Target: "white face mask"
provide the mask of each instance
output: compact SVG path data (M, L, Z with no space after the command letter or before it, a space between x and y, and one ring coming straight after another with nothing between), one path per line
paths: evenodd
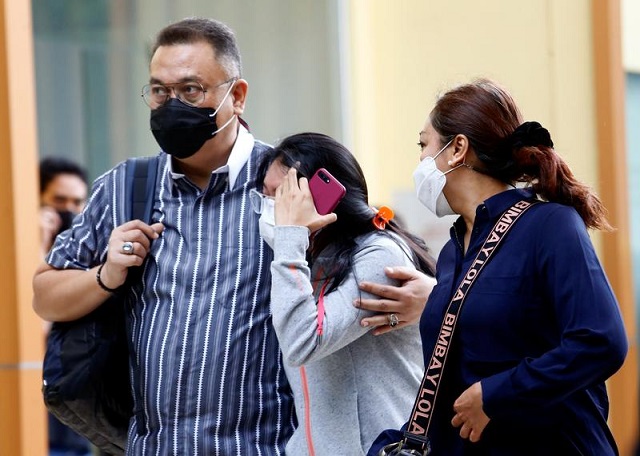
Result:
M259 222L259 231L263 240L273 249L274 245L275 231L275 200L272 198L263 198L262 210Z
M433 213L439 217L456 214L450 206L443 192L444 187L446 183L446 174L458 168L460 165L444 173L437 168L435 160L451 143L452 139L433 157L428 156L419 163L413 174L414 182L417 196L420 202Z

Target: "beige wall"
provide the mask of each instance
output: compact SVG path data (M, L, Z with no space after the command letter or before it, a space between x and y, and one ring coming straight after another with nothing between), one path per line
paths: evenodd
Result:
M550 130L558 151L566 158L579 178L596 185L594 118L592 55L590 36L590 3L584 0L515 2L511 0L487 0L480 2L457 0L446 1L432 0L354 0L349 3L349 25L352 38L351 61L351 115L353 148L367 175L373 200L390 200L391 192L400 189L412 190L411 174L418 161L417 136L438 92L475 77L482 76L496 79L511 91L527 119L539 121Z

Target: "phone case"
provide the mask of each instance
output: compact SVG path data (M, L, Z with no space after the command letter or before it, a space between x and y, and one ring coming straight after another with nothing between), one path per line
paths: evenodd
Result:
M346 188L324 168L319 168L309 181L309 186L317 211L321 216L332 212L346 193Z

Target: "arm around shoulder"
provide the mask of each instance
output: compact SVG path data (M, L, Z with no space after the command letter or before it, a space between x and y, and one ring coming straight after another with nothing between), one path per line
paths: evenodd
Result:
M362 298L358 299L353 303L359 308L376 312L378 314L362 319L362 325L376 327L374 334L379 335L411 325L418 323L426 304L427 300L437 280L410 266L397 266L395 267L385 267L386 276L401 283L396 285L374 282L361 282L359 287L363 290L377 296L368 299ZM394 327L388 325L390 313L396 314L401 323Z

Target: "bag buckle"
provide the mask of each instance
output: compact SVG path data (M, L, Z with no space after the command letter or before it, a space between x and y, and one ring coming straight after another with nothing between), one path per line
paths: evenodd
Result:
M405 432L405 437L401 441L386 445L379 452L378 456L428 456L431 452L431 446L428 439L411 438L415 436L407 436ZM420 450L413 448L408 445L408 440L411 440L419 446L423 448Z

